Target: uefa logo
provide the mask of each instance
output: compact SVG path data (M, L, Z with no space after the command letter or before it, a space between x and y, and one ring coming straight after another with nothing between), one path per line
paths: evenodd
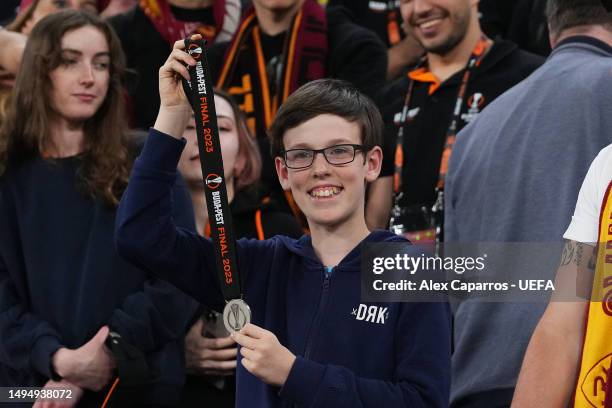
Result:
M202 54L202 49L199 45L195 43L191 43L188 47L187 51L194 59L199 60Z
M220 176L214 173L209 173L205 180L205 183L208 188L212 190L216 190L222 182L223 180Z

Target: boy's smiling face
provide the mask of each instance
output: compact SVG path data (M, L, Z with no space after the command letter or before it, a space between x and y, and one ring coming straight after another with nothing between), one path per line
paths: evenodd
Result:
M379 175L382 159L381 147L375 147L368 152L357 150L353 161L343 165L331 165L322 154L316 154L312 165L304 169L290 169L285 166L283 159L276 157L275 162L280 182L284 189L291 191L296 202L305 215L311 229L318 227L338 227L346 223L350 224L355 221L359 223L364 220L365 190L365 182L374 181ZM317 150L340 144L362 144L361 130L358 123L350 122L339 116L324 113L284 132L283 143L285 150L304 148Z

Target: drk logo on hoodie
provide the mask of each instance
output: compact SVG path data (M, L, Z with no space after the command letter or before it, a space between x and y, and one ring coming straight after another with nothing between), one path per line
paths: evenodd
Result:
M386 320L389 315L388 311L388 307L374 306L373 305L369 306L365 304L360 304L358 308L352 310L351 315L355 316L355 319L359 321L364 321L379 324L385 324Z

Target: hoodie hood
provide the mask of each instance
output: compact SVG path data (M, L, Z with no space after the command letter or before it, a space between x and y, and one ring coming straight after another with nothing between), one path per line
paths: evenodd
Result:
M413 245L408 240L389 231L385 230L374 230L349 252L335 268L344 270L357 271L361 271L361 261L362 245L369 242L375 243L394 242L404 242L409 245ZM297 240L284 236L276 236L288 250L305 259L308 264L319 267L324 267L321 261L316 255L313 248L311 235L304 235Z

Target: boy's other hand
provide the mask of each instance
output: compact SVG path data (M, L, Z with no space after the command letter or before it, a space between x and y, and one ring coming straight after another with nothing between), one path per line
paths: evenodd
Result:
M109 333L109 327L103 326L96 334L95 336L82 346L76 349L60 348L52 357L52 363L55 370L62 378L82 388L97 391L101 390L112 378L116 363L112 354L105 345L105 341Z
M230 376L234 374L236 366L237 347L235 342L230 336L219 338L208 338L203 335L205 327L202 319L198 319L191 327L185 339L185 348L186 368L188 372L201 375Z
M248 324L238 332L230 334L236 342L242 346L240 353L243 357L241 361L243 366L252 374L259 378L267 384L280 387L284 385L296 358L289 350L280 344L276 336L271 332L252 324Z
M37 400L34 404L32 408L68 408L75 407L84 394L84 390L80 387L65 380L62 380L58 382L50 380L42 387L46 390L70 390L71 392L70 396L63 399L53 400Z

